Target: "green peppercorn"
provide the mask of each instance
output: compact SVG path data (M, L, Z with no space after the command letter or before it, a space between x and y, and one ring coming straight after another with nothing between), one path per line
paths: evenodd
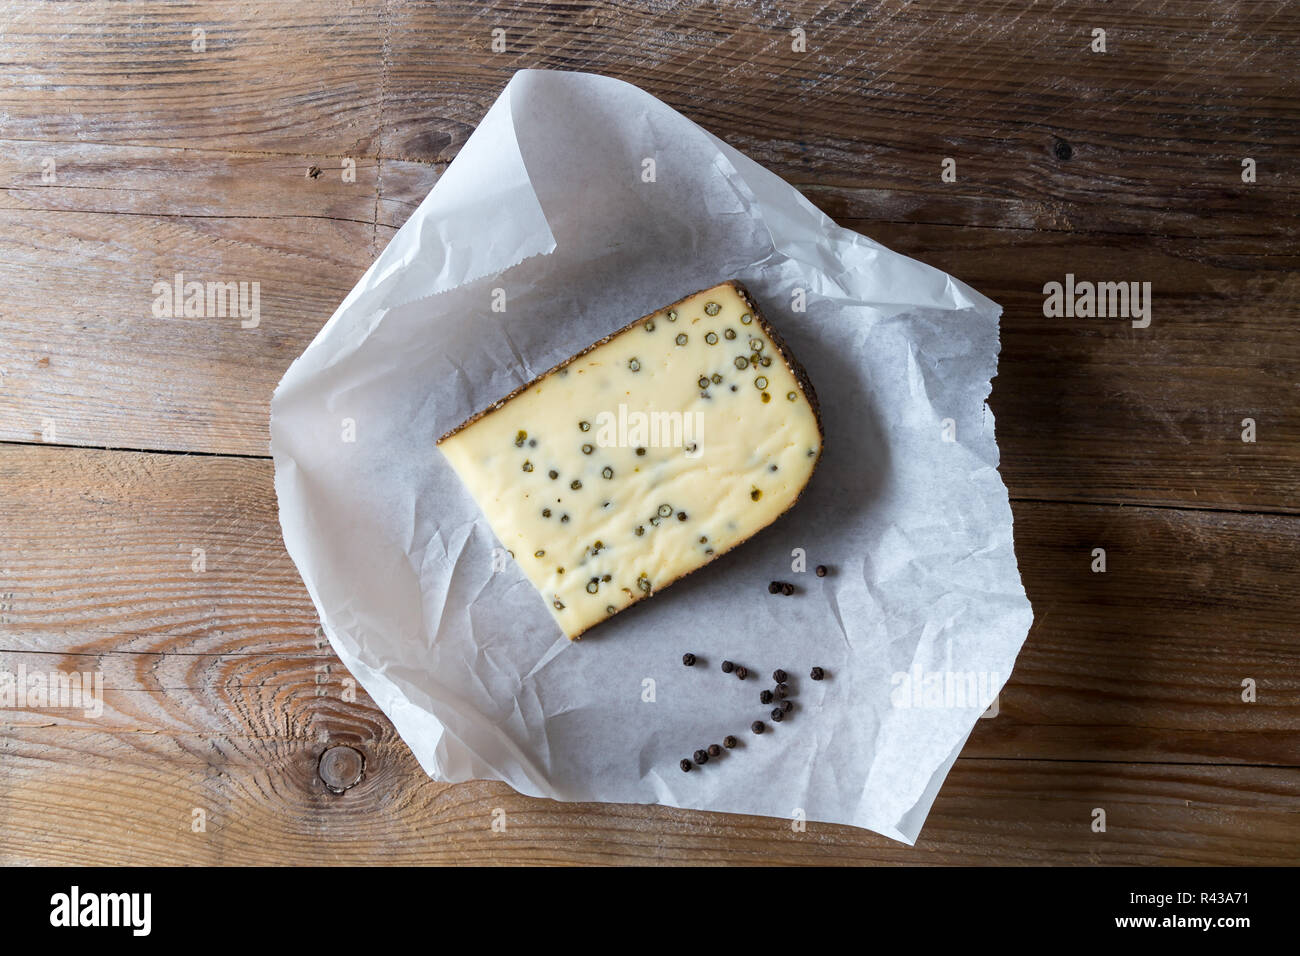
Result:
M662 517L666 517L671 515L673 510L670 504L661 504L658 508L658 515Z
M683 346L687 343L688 339L687 335L684 333L679 333L675 338L675 343L679 346Z
M714 316L718 314L721 308L718 303L710 301L705 304L704 310L707 315Z
M712 345L717 344L718 340L718 337L716 333L711 331L705 335L705 340L707 344Z
M612 479L614 473L612 468L608 466L603 468L601 473L603 478L607 479Z

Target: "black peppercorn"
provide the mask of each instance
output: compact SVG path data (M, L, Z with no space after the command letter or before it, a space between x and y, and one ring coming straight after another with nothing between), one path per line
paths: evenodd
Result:
M696 764L702 765L708 762L709 754L703 749L699 749L694 752L693 757Z
M696 663L696 656L692 653L685 653L682 658L683 665L690 667Z
M733 749L738 743L737 739L731 735L729 735L723 738L723 745L728 749Z
M774 722L780 722L784 720L785 712L782 708L779 707L772 710L770 716Z
M735 669L735 673L738 679L743 681L747 678L748 674L747 668L743 666L737 666Z
M760 694L760 703L765 705L773 702L773 695L772 691L764 689Z
M774 681L778 684L786 682L788 678L787 673L782 669L778 669L773 672L772 677Z
M781 590L781 582L773 581L768 584L768 592L771 594L778 594Z
M828 570L825 565L818 565L815 569L815 574L819 577L823 577L827 576Z
M787 697L789 690L788 685L784 684L778 684L773 692L776 699L783 700Z
M785 713L789 713L793 708L793 701L786 699L781 702L780 707Z
M784 583L781 589L783 595L788 596L795 594L795 589L793 585L789 583Z
M725 673L731 673L735 668L734 663L729 660L724 660L721 664L721 670Z
M691 760L683 758L679 763L679 768L684 772L689 772L692 768Z
M764 732L765 726L762 721L754 721L751 725L751 731L756 734L761 734Z
M823 679L825 675L823 668L819 667L812 667L810 674L811 680L819 681Z
M707 749L709 756L716 757L720 755L723 749L717 744L710 744Z

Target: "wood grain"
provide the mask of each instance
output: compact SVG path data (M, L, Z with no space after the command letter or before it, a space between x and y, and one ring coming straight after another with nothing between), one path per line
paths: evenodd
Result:
M289 864L629 864L744 865L873 864L1287 864L1300 840L1300 774L1268 768L1121 764L959 759L914 850L854 828L812 823L801 833L779 819L625 805L565 804L522 797L501 784L478 782L449 786L424 781L408 749L401 745L370 748L363 781L340 796L325 789L316 773L323 743L149 734L121 735L46 728L0 742L5 769L0 777L0 863L284 865ZM1106 810L1106 832L1091 832L1097 808ZM192 832L195 809L204 811L206 832ZM505 831L492 830L493 812L504 813Z
M183 161L174 152L94 148L85 158L91 171L83 174L75 151L64 155L60 185L42 190L31 172L10 167L9 208L0 208L0 253L12 264L0 293L0 333L9 344L0 363L0 438L33 442L54 422L57 443L266 455L270 396L285 368L305 347L383 243L436 180L437 170L406 163L404 177L387 179L378 224L362 179L375 188L375 167L358 167L358 183L343 183L336 169L314 180L304 176L310 159L235 158L207 172L207 189L229 192L233 183L257 183L229 216L215 216L210 191L188 196ZM1008 485L1014 497L1296 511L1300 500L1300 287L1295 254L1259 255L1247 240L1107 237L845 220L845 224L954 274L1003 304L1003 353L992 396ZM1152 327L1140 331L1117 319L1048 319L1042 315L1043 283L1067 275L1152 282ZM260 326L244 330L237 319L153 318L153 283L179 273L194 279L260 282ZM147 188L127 188L122 179L143 154L156 170ZM1256 443L1240 440L1246 417L1256 421ZM94 197L94 213L71 210L87 195Z
M951 0L913 4L904 2L752 4L631 3L545 4L517 0L484 6L467 2L398 5L393 11L382 152L388 157L448 161L514 71L521 68L582 69L638 84L793 183L845 188L853 208L832 208L835 215L1005 227L1194 236L1294 237L1297 224L1273 213L1275 203L1286 202L1300 164L1300 129L1294 121L1300 22L1285 2L1068 4L1056 0L1008 6ZM1263 172L1252 186L1241 182L1241 158L1250 156ZM940 184L942 158L958 159L958 183ZM1089 50L1095 28L1107 30L1106 53ZM505 29L506 51L491 50L492 28ZM805 30L806 52L795 52L789 30Z
M101 671L105 688L105 713L99 717L47 709L0 711L13 732L49 725L118 732L346 739L367 748L391 740L388 722L335 659L316 629L315 613L279 538L271 465L264 460L0 445L0 483L11 491L0 508L6 533L0 563L6 570L0 609L0 669ZM970 756L1051 760L1216 762L1300 767L1300 747L1292 732L1300 716L1300 676L1295 671L1294 595L1300 586L1300 526L1293 517L1025 502L1015 505L1017 551L1037 621L1000 703L999 717L979 722L966 751ZM1091 571L1097 547L1106 550L1107 571ZM1245 678L1257 685L1257 702L1241 700ZM205 570L193 571L193 548L204 549Z

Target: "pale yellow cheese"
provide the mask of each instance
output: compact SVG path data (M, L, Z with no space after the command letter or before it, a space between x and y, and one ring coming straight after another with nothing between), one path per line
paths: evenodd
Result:
M498 539L514 556L570 639L716 558L770 524L796 501L821 457L821 431L814 397L803 385L740 286L726 282L641 319L569 360L441 439L438 445L479 505Z

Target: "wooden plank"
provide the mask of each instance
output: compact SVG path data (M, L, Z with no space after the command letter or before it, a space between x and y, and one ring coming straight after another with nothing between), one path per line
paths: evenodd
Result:
M162 218L280 219L301 218L368 224L374 223L379 163L372 157L342 157L317 154L250 154L217 149L209 150L74 143L0 140L0 208L35 212L116 213ZM103 219L106 235L122 225L122 220Z
M499 783L475 782L448 787L423 780L411 755L402 745L369 748L361 782L339 795L324 788L316 769L328 742L98 733L54 728L0 729L0 864L163 864L200 865L366 864L691 864L795 865L808 864L1289 864L1300 848L1300 773L1294 769L1168 766L959 759L914 850L854 828L813 823L800 833L779 819L625 805L565 804L522 797ZM1106 832L1091 831L1098 808L1105 810ZM205 832L193 832L194 810L203 810Z
M280 542L270 463L260 460L0 445L0 525L7 529L0 547L0 669L102 671L106 692L103 716L13 708L4 715L9 723L152 733L304 738L348 733L370 744L389 739L388 723L317 635L314 611ZM1023 502L1015 505L1017 550L1036 622L994 719L981 721L966 749L969 756L1063 760L1217 762L1300 766L1300 749L1293 732L1300 714L1300 676L1295 673L1294 595L1300 587L1300 518ZM1106 550L1106 572L1092 572L1095 547ZM205 571L192 571L192 548L205 549ZM1243 679L1256 684L1257 702L1242 702Z
M460 2L397 5L393 10L383 155L448 162L515 70L528 67L598 72L636 83L792 182L837 188L834 215L1059 230L1294 239L1295 219L1278 215L1300 170L1300 127L1293 121L1300 42L1300 10L1283 2L1165 2L1156 7L1135 0L1079 5L1045 2L994 7L957 0L930 2L794 2L780 6L708 4L687 8L601 3L545 5L519 0L482 5ZM957 159L957 182L941 183L941 159ZM1257 161L1257 182L1242 183L1242 158ZM1105 54L1090 50L1096 28L1107 30ZM493 28L505 29L505 52L492 51ZM796 26L806 33L806 51L792 50Z
M302 0L290 5L269 5L248 0L224 0L194 8L163 2L97 5L20 0L7 4L0 49L6 83L0 84L0 110L5 138L35 142L80 142L268 152L304 153L325 150L332 156L375 156L384 88L384 3L343 0ZM196 50L195 29L204 30L203 51Z
M5 137L37 143L82 142L304 153L449 162L515 70L529 67L588 70L634 81L794 182L832 188L835 215L1027 228L1295 238L1294 219L1277 214L1300 167L1300 133L1293 121L1300 15L1285 2L1165 3L1155 10L1137 0L1096 8L1045 2L987 13L960 0L924 4L791 2L776 13L752 4L665 9L608 2L571 5L514 0L492 4L317 0L271 11L247 0L226 0L205 6L201 17L162 2L93 8L29 0L11 5L0 48L10 81L0 88ZM940 159L958 159L958 182L940 183ZM1241 183L1242 158L1256 159L1258 182ZM190 50L194 27L207 29L207 52ZM1108 30L1106 53L1090 51L1095 28ZM506 52L491 50L493 28L506 30ZM792 50L794 27L806 31L806 51Z
M11 266L0 292L0 334L9 345L0 366L0 439L40 441L53 422L56 443L266 455L270 395L279 378L439 174L434 167L386 162L381 185L375 165L358 167L358 183L344 183L337 168L313 181L302 174L311 157L216 157L206 166L193 197L186 185L196 174L186 152L81 146L64 148L57 185L40 186L34 166L1 163L0 253ZM845 224L957 275L1004 304L1003 351L993 397L1008 487L1018 497L1295 511L1300 500L1300 332L1296 332L1296 255L1258 255L1251 240L1092 237L845 220ZM1069 273L1098 280L1152 281L1153 326L1140 331L1117 319L1045 319L1042 285ZM260 327L244 330L239 319L154 318L152 284L179 273L202 280L258 282L262 297ZM1245 417L1257 421L1257 442L1240 441ZM210 190L235 192L225 216ZM360 192L364 180L383 194L378 206ZM71 211L91 196L96 212ZM150 170L131 179L141 162Z
M1156 237L1115 239L1014 231L893 225L849 220L845 223L902 253L915 256L968 282L1003 305L999 367L990 402L995 413L1002 473L1013 497L1125 502L1190 507L1300 511L1300 257L1294 254L1260 255L1249 240L1194 241ZM1065 281L1068 273L1086 281L1151 282L1150 327L1137 329L1125 318L1045 318L1044 283ZM1246 418L1255 422L1254 442L1243 442Z
M372 259L373 225L342 220L323 230L316 218L224 219L0 209L0 257L12 264L0 292L0 337L7 343L0 370L0 437L26 441L267 454L269 398L283 371L313 337ZM216 317L154 316L155 282L174 283L177 273L189 280L245 283L250 307L252 283L258 283L258 315Z

